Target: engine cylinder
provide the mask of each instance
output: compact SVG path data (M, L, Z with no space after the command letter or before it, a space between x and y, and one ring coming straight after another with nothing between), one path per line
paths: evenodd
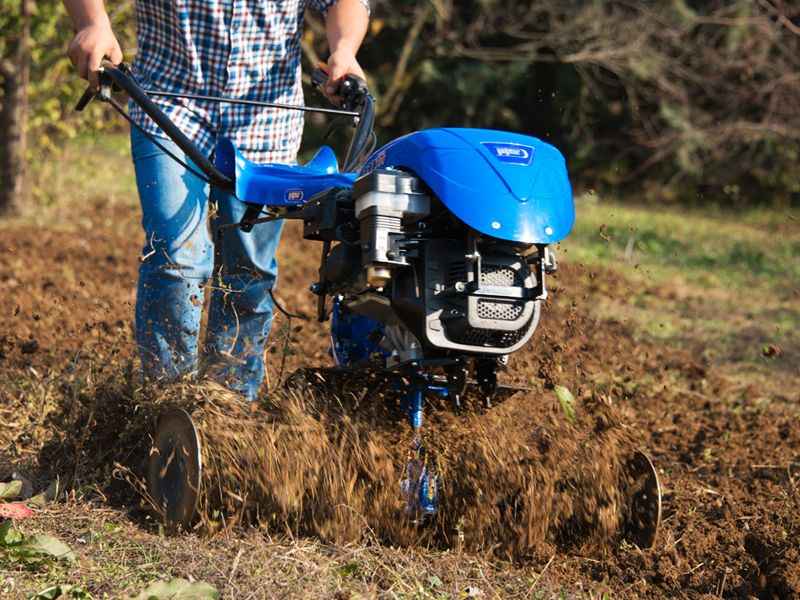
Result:
M428 215L430 211L430 198L422 192L418 179L404 172L384 169L374 171L362 177L354 184L355 212L360 224L362 268L366 271L368 284L374 287L380 287L388 281L393 267L408 265L402 249L395 243L397 239L403 237L403 227Z

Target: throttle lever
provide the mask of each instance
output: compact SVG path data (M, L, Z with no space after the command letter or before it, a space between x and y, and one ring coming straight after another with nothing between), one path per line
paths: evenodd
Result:
M329 74L321 67L314 69L311 75L311 80L312 86L318 89L323 87L327 82L329 78Z
M75 110L81 113L86 107L94 98L97 94L97 91L90 85L86 89L76 105Z
M118 87L114 85L113 79L102 70L106 66L116 67L126 72L129 72L126 65L122 64L118 66L104 59L98 72L99 88L95 90L90 84L86 89L76 105L75 110L81 113L91 101L98 96L104 101L111 97L113 91L119 91Z

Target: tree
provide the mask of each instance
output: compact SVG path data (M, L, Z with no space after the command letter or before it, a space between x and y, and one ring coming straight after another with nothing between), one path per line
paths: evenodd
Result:
M28 107L28 89L30 78L30 38L31 16L34 9L33 0L20 0L18 26L17 32L6 46L6 51L0 59L0 71L2 95L2 105L0 109L0 214L8 214L17 210L24 197L25 185Z
M374 20L381 24L361 53L379 99L379 123L385 132L392 135L427 126L444 124L507 128L530 133L556 143L569 158L572 169L588 185L607 185L639 194L649 187L660 201L669 196L694 197L731 203L800 201L800 178L796 175L800 147L800 3L783 0L498 0L373 0Z
M580 95L565 100L570 106L573 146L587 158L586 165L613 183L631 181L638 186L642 180L659 181L675 187L735 196L740 188L743 196L772 198L800 194L800 179L795 174L800 138L800 5L780 0L726 0L653 2L614 0L599 2L544 0L511 3L503 0L488 0L471 16L463 4L449 14L448 29L461 32L450 44L449 52L472 59L505 62L557 63L580 80Z

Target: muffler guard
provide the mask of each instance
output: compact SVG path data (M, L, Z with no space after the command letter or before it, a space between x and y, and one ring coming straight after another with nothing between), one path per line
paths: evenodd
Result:
M540 301L534 297L537 286L536 277L523 257L512 252L486 252L482 255L479 275L471 290L466 283L470 279L469 266L464 257L466 248L463 243L452 240L433 240L426 243L418 271L398 272L393 283L392 305L407 327L428 347L483 355L506 355L518 350L529 341L538 324L540 313Z

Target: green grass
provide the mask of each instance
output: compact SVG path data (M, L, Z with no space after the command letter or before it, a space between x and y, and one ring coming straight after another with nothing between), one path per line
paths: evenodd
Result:
M664 210L628 206L600 200L588 194L577 199L578 218L573 234L564 244L571 258L593 264L605 264L619 267L628 272L634 265L658 281L678 276L690 283L703 285L768 288L779 293L795 287L800 275L800 216L785 212L770 212L755 210L740 214L678 209ZM783 225L783 231L775 235L779 225Z
M566 260L609 269L623 275L628 283L623 290L607 286L591 301L600 316L617 318L631 323L641 335L691 349L707 359L739 368L768 372L775 368L796 369L800 356L800 227L799 212L754 210L735 213L716 210L658 209L613 203L587 193L576 200L577 219L574 232L559 246ZM764 357L765 347L774 344L782 350L779 357Z
M128 136L119 132L92 136L88 135L65 141L55 153L43 154L33 150L29 163L29 177L30 197L19 216L10 221L5 221L3 225L16 225L21 224L73 231L89 225L88 213L102 203L128 212L138 204L133 167L130 158Z
M65 142L55 154L35 155L30 163L35 204L41 207L55 206L65 200L76 201L83 199L100 197L113 202L123 199L128 201L135 196L136 190L131 162L128 135L119 133L82 136Z

